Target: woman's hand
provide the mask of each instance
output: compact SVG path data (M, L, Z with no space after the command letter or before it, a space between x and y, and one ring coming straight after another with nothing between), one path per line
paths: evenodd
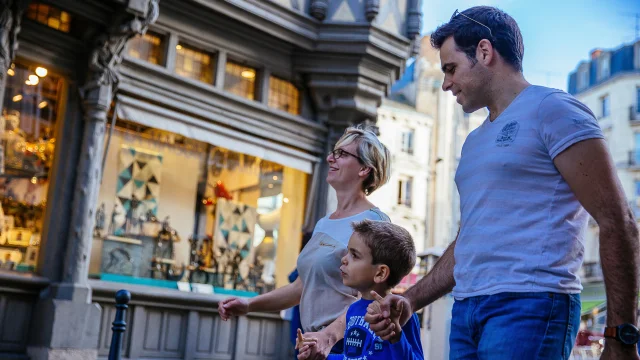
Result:
M245 315L249 312L249 302L245 299L232 297L224 300L218 304L218 311L223 321L227 321L230 317L234 316L238 316Z
M298 360L323 360L327 358L336 342L331 342L331 337L323 331L317 332L309 332L304 334L304 341L302 341L302 346L298 347L299 340L301 337L301 332L298 328L298 338L296 347L299 351Z

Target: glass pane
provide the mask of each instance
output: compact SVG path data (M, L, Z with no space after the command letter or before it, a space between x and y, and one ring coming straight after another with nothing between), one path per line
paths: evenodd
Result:
M299 102L300 102L299 95L299 90L290 82L272 76L270 77L269 92L269 106L281 110L297 115L300 113Z
M214 82L213 63L211 60L212 55L187 46L183 44L176 45L176 59L175 70L178 75L211 84Z
M118 120L111 140L98 201L98 208L90 268L91 277L107 280L208 292L215 288L241 295L252 296L289 283L286 276L295 266L295 256L275 256L283 251L294 248L297 255L301 242L300 226L303 222L307 175L299 171L249 155L186 138L177 134Z
M147 62L158 65L164 65L164 51L165 47L164 42L164 38L160 35L149 32L142 36L138 35L129 41L127 48L127 54L135 58L147 61Z
M255 89L257 72L256 69L238 64L230 61L227 61L225 69L225 73L224 90L226 91L242 97L253 100L255 99Z
M69 13L48 5L43 4L31 3L28 8L26 14L27 18L33 20L57 30L68 33L70 30L70 25L72 18Z
M46 68L16 64L12 64L8 72L7 81L3 102L3 112L0 127L4 130L2 155L4 160L4 168L0 175L0 268L19 271L34 271L36 266L45 211L50 169L53 162L55 143L55 129L56 123L63 112L61 102L63 79L49 72Z

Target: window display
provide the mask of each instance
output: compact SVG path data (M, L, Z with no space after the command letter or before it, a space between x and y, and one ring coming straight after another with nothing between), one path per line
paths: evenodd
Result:
M179 288L177 281L191 286L192 291L235 292L242 294L258 294L275 288L277 278L276 269L279 265L290 271L295 267L295 259L276 257L280 233L286 232L286 245L300 247L300 225L303 219L304 197L305 188L299 189L299 183L306 184L306 173L252 156L185 138L179 135L118 120L109 145L99 196L90 272L96 278L174 288ZM284 206L295 206L298 210L289 212L287 217L280 216Z
M61 105L63 86L63 79L48 72L47 68L16 63L11 65L8 73L0 125L1 146L0 157L0 268L5 270L34 271L37 262L49 181L50 169L52 165L55 145L55 128L58 118L63 112Z

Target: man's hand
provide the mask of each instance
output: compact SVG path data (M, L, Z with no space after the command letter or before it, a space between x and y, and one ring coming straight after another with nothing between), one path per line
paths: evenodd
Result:
M311 332L305 333L303 338L300 328L298 330L298 338L296 341L296 347L299 351L298 358L300 360L323 360L327 358L335 344L331 342L329 335L322 331L318 332Z
M394 339L399 336L403 325L410 319L412 312L410 303L406 298L396 295L388 295L383 298L373 290L371 294L376 300L369 305L365 319L370 325L370 329L374 331L378 336L384 340L389 340Z
M234 316L238 316L245 315L249 312L249 302L245 299L232 297L227 299L223 301L218 303L218 310L219 314L223 321L227 321L230 317Z
M614 340L606 340L604 350L602 354L600 359L603 360L625 359L626 360L639 360L638 350L636 346L626 346Z

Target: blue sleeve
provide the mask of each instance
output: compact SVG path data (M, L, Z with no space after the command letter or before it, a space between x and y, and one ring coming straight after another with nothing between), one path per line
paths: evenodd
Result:
M327 358L327 360L343 360L344 356L343 354L329 354Z
M394 344L390 344L391 355L393 360L424 360L420 337L420 332L419 321L416 314L413 315L408 323L403 326L403 330L401 334L401 339Z
M604 136L597 120L594 115L588 107L570 95L561 91L557 91L546 96L541 102L539 106L538 115L540 119L540 135L552 159L572 145L583 140L598 138L604 140Z

